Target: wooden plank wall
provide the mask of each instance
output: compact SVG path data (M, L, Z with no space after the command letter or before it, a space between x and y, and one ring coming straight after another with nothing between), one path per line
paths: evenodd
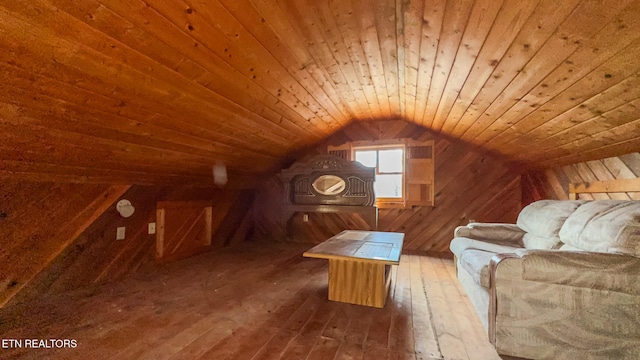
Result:
M560 167L528 172L522 176L522 186L523 206L537 200L544 199L568 199L568 187L569 183L587 182L640 177L640 152L634 152L625 155L578 163ZM631 199L640 200L640 192L635 193L607 194L580 194L580 199Z
M447 252L454 228L472 219L477 221L514 222L520 209L520 175L513 171L499 160L462 143L449 140L441 136L436 136L419 126L400 120L386 120L388 121L356 122L333 135L327 141L308 151L298 158L304 158L326 152L326 145L358 140L391 139L409 137L435 140L435 207L415 207L411 209L379 209L379 231L397 231L406 233L404 250ZM292 241L318 243L345 229L366 229L366 222L357 216L346 214L311 214L308 222L302 222L302 214L296 214L292 220ZM281 209L283 202L283 186L278 176L273 176L257 191L253 214L255 218L255 232L257 236L280 240L282 231Z
M46 267L77 237L94 221L120 196L130 187L118 185L111 186L107 185L35 183L5 181L0 183L0 306L4 305L42 270Z
M0 2L0 121L2 128L0 178L80 182L208 184L212 163L225 162L236 185L278 165L279 159L290 152L315 143L353 121L401 117L447 135L502 153L506 157L541 168L554 167L636 151L640 145L640 0L461 0L311 1L239 0L184 1L150 0L13 0Z
M163 262L173 261L195 255L208 250L211 246L212 233L211 226L212 212L211 201L162 201L157 203L156 218L157 229L156 242L156 259Z
M155 249L155 235L148 235L148 223L155 221L156 202L160 200L213 200L213 218L217 220L211 249L244 239L248 231L245 219L246 208L233 205L238 199L251 201L251 192L247 191L192 187L142 186L115 186L80 184L29 183L4 184L0 190L1 204L0 214L7 214L1 219L0 234L0 306L25 301L41 295L57 293L91 285L117 280L143 267L154 263ZM129 218L122 218L115 209L115 201L121 198L129 199L137 211ZM118 226L126 226L126 239L121 241L115 240Z

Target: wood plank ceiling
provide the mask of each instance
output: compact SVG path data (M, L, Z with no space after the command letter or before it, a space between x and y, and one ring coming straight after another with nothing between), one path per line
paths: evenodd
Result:
M153 0L15 0L0 2L0 122L2 129L0 176L34 180L119 183L210 182L212 164L226 163L234 180L276 168L284 155L317 142L355 120L401 118L502 155L509 161L531 167L550 167L633 152L640 148L640 0L562 0L338 0L334 1L286 0L189 0L175 1Z

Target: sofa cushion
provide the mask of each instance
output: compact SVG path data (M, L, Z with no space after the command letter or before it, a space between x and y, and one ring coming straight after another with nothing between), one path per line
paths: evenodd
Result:
M562 244L558 237L552 238L541 237L533 234L534 233L525 233L522 239L523 245L526 249L531 249L548 250L555 249L559 248Z
M458 226L454 231L454 237L465 237L479 240L500 241L504 240L514 242L512 243L521 245L522 237L526 233L515 224L493 223L471 223L465 226Z
M538 239L535 241L529 241L525 243L525 247L536 249L552 249L557 248L560 244L559 232L566 219L581 205L587 201L546 200L542 200L530 204L523 209L520 213L517 220L517 225L523 230L539 238L547 239L547 241L542 241Z
M610 200L589 202L579 207L566 221L559 233L562 242L582 250L609 253L620 253L640 257L640 201Z
M458 237L453 239L450 245L450 249L456 257L460 258L464 250L470 249L474 249L487 251L497 253L512 253L519 249L523 249L519 243L514 243L510 241L493 241L481 240L483 241L462 237Z
M497 254L491 252L473 249L464 250L459 260L460 266L469 274L476 283L485 288L489 288L489 266L491 258Z

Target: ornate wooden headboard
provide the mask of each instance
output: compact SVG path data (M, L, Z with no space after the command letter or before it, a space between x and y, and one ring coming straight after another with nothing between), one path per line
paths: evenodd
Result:
M286 204L301 205L335 205L358 206L372 206L376 203L373 185L375 176L375 169L364 166L358 162L347 161L334 155L318 155L306 162L299 162L282 171L282 176L285 189L284 195Z

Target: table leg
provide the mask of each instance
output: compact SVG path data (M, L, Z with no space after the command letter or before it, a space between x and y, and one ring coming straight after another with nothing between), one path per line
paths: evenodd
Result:
M381 308L384 307L390 285L390 265L373 262L329 259L329 300Z

